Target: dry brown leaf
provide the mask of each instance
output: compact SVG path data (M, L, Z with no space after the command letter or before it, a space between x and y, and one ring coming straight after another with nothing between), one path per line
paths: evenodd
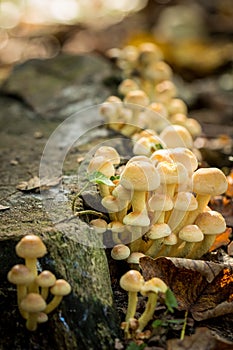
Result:
M175 339L169 340L168 339L167 346L167 350L188 350L186 349L193 350L232 350L233 348L233 343L225 341L226 340L221 339L217 339L209 329L204 327L199 327L201 328L197 328L196 333L190 336L185 336L184 340Z
M60 183L61 179L62 178L48 179L43 179L42 181L36 176L33 177L27 181L24 181L20 183L16 186L17 189L24 192L36 192L48 190L49 188L57 186Z
M177 300L178 304L180 310L186 310L190 311L194 319L198 321L214 317L221 316L225 314L233 312L233 265L219 264L206 261L177 258L168 258L162 257L155 259L148 257L144 257L140 259L140 263L144 279L147 280L155 276L161 278L170 288L173 292Z

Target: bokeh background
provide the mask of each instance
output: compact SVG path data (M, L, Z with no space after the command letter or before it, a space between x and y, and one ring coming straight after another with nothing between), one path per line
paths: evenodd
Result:
M57 55L61 52L76 54L81 53L97 52L103 54L111 47L121 47L127 44L148 40L157 42L164 51L165 59L187 79L212 73L223 66L232 64L233 46L232 42L233 30L233 8L231 0L175 0L56 0L0 0L0 79L4 80L14 65L32 58L48 59ZM222 84L228 89L232 89L232 74L222 77Z

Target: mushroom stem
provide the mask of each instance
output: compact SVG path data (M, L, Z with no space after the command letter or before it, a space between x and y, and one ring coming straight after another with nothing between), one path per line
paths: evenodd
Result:
M22 300L26 297L27 293L27 289L26 285L19 285L18 283L17 288L17 302L19 311L21 315L24 319L27 319L28 317L28 313L21 308L21 304L20 306Z
M31 271L34 276L34 281L30 284L28 288L28 292L37 293L39 292L38 286L35 282L35 278L36 278L38 274L37 267L37 259L35 258L25 258L25 264L27 268Z
M26 323L26 328L31 331L35 331L37 328L37 321L39 314L39 312L30 312L29 314L28 312L28 317Z
M201 258L204 254L208 252L208 251L215 241L216 237L216 235L212 234L214 235L204 235L204 238L202 242L196 243L193 246L191 251L190 249L188 256L187 254L187 258L192 259L197 259Z
M138 299L137 292L130 292L129 290L128 295L128 306L126 315L125 319L126 325L124 330L126 339L127 338L130 338L129 327L129 320L134 317L134 316L136 312L137 303Z
M53 311L61 302L63 298L63 296L59 295L55 295L52 300L51 300L49 304L48 303L44 311L43 312L47 314Z
M147 302L146 307L143 313L138 320L139 324L139 326L137 330L137 332L142 332L145 327L152 318L155 310L156 308L158 295L154 292L149 292L148 294L148 298Z
M189 212L184 221L184 218L180 224L183 226L186 226L190 224L193 224L199 214L202 213L210 201L211 195L203 195L197 194L196 199L198 203L198 207L196 210Z

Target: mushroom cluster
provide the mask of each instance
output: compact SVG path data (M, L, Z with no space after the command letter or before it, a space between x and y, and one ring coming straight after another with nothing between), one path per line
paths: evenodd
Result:
M40 238L35 235L26 235L20 240L16 246L16 254L25 260L25 264L18 264L12 267L7 276L9 282L15 284L17 289L17 302L19 310L23 318L26 319L26 328L31 331L35 331L39 323L47 322L48 318L47 314L54 310L59 304L64 296L69 294L71 290L71 287L69 283L63 279L56 279L54 274L47 270L42 271L38 275L37 266L37 259L43 257L47 252L46 247ZM50 301L46 303L48 296ZM49 295L49 292L52 296L52 299Z
M209 250L218 234L223 233L227 227L222 214L212 210L207 206L211 196L219 195L225 192L227 188L227 180L223 172L217 168L198 168L198 161L195 155L189 148L181 147L156 149L151 155L137 155L128 160L126 164L119 167L120 157L113 147L108 147L108 153L105 146L101 157L101 146L91 159L90 164L99 164L94 170L103 171L107 177L115 177L112 187L105 185L104 191L100 187L100 192L102 196L101 203L108 213L110 222L99 218L90 222L94 229L101 234L111 236L112 244L112 257L117 260L126 260L136 268L139 258L144 254L154 258L160 256L172 256L198 259ZM87 169L93 169L92 165Z
M167 285L159 278L155 277L147 281L144 281L143 277L139 271L133 269L128 271L122 276L120 280L120 284L121 288L128 292L128 305L125 320L122 324L126 338L131 338L133 333L138 333L142 332L148 323L153 317L157 304L157 299L160 294L165 294L168 289ZM138 295L139 291L143 296L147 297L147 302L144 311L138 319L135 318L136 308L137 310Z
M159 47L153 43L148 42L137 46L127 46L122 49L115 48L108 50L107 55L110 59L114 59L117 65L121 70L124 78L118 88L119 96L110 96L100 108L100 112L104 117L110 128L118 131L127 136L131 136L140 129L152 129L156 131L161 131L166 126L172 124L179 125L185 127L194 138L201 133L201 126L195 119L188 117L188 111L187 106L184 101L177 97L178 93L174 82L172 69L163 59L163 55Z

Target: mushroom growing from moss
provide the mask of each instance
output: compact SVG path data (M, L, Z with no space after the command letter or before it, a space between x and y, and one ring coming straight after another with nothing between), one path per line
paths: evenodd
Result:
M27 267L32 273L35 279L37 276L37 258L43 257L47 252L47 251L46 247L42 241L39 236L33 235L26 235L20 240L16 246L16 254L20 257L24 258L25 260L25 264ZM31 283L29 287L29 292L38 292L38 287L35 283Z
M140 272L136 270L130 270L124 274L120 279L120 287L128 292L128 306L126 315L125 319L126 325L124 331L125 331L125 335L128 339L130 336L128 329L129 325L129 320L134 317L136 311L138 298L137 294L141 289L144 283L144 280Z
M138 320L139 324L137 331L138 332L142 332L148 323L152 318L154 314L155 309L156 309L158 294L161 293L165 294L168 288L167 285L159 278L155 277L145 282L140 291L143 296L147 296L148 298L145 310Z
M21 302L20 306L28 315L26 323L27 330L34 331L37 329L37 325L38 319L40 312L44 311L46 307L46 304L43 298L37 293L29 293Z
M17 292L17 302L21 315L25 318L27 318L27 313L24 312L21 307L21 303L22 299L26 297L27 293L27 287L33 282L35 277L34 276L31 270L28 269L25 265L21 264L16 264L18 265L13 266L11 270L9 271L7 275L8 281L14 284L16 284Z
M59 305L62 300L63 296L64 296L68 295L71 291L71 287L69 283L63 279L57 279L55 283L50 289L50 293L55 296L54 297L46 307L44 311L47 314L51 312Z

